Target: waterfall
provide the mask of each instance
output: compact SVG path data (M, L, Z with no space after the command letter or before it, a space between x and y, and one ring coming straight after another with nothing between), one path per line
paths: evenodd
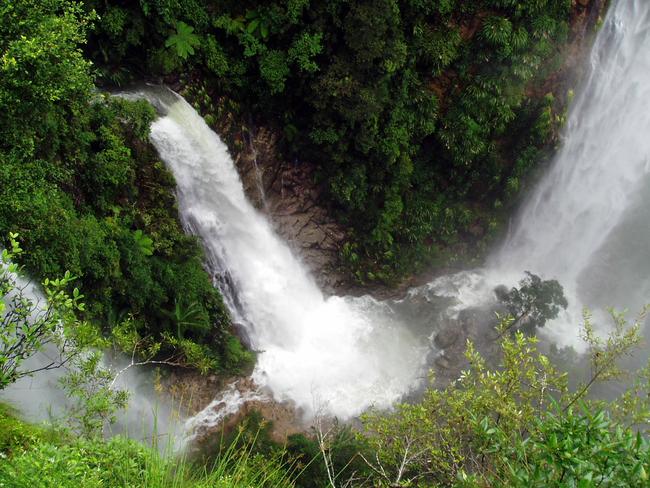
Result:
M589 73L570 112L561 147L548 171L531 194L514 220L506 240L489 258L484 269L438 279L421 290L429 293L452 294L460 298L458 308L486 300L496 284L504 283L514 287L526 269L548 279L557 279L563 286L570 305L568 310L540 332L555 342L582 348L578 334L584 306L593 311L597 327L604 331L608 321L606 308L627 309L634 316L650 299L650 209L647 204L650 199L650 3L645 0L627 0L613 3L598 35L589 60Z
M557 278L565 287L575 307L587 306L598 310L608 306L628 308L635 313L650 297L650 210L646 207L650 193L650 10L650 3L645 0L627 0L614 3L598 36L590 58L590 74L570 114L563 145L552 166L519 215L513 231L503 246L493 257L489 265L502 273L529 269ZM569 331L560 329L561 334Z
M149 88L131 96L147 97L163 115L152 124L151 139L161 158L175 174L180 214L187 229L202 239L210 266L234 318L253 350L259 351L253 377L256 384L279 401L291 400L307 417L322 411L343 418L353 417L371 406L385 409L421 383L426 371L426 362L430 341L396 313L391 306L368 297L325 297L306 268L277 235L269 223L247 200L239 176L225 145L188 103L179 96L165 89Z
M259 387L278 401L291 400L306 416L322 411L347 419L371 406L388 407L421 384L432 350L430 337L436 326L429 313L425 319L403 309L409 304L377 301L371 298L325 297L301 262L247 200L234 164L221 140L180 96L162 88L148 88L132 96L147 97L163 114L152 126L151 138L160 155L176 176L181 216L187 229L202 238L212 272L243 335L259 354L253 377ZM650 288L650 237L648 201L650 193L650 5L646 0L631 0L614 3L600 31L590 58L590 72L569 115L563 144L548 171L512 223L512 229L502 246L493 252L484 268L443 277L410 292L408 297L447 297L455 303L447 310L452 315L465 307L494 301L493 288L499 284L515 285L527 270L549 279L559 279L570 302L569 310L541 331L556 342L581 348L578 333L583 305L598 313L610 305L638 310L648 299Z
M501 269L520 269L531 266L564 280L575 281L584 270L594 265L594 256L611 237L613 229L626 217L632 203L643 192L650 166L650 21L650 4L644 0L632 1L617 1L596 40L590 60L591 68L589 77L571 112L565 134L565 141L550 170L531 196L518 218L516 227L503 246L495 255L491 265Z

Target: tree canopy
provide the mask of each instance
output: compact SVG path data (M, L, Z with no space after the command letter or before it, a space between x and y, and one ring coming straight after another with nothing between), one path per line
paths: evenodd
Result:
M572 5L571 0L481 1L433 0L380 0L313 2L305 0L214 2L189 0L169 2L86 2L100 15L86 48L106 83L125 83L130 77L190 73L190 79L211 87L210 93L231 98L265 124L273 124L282 135L286 157L318 164L318 181L327 188L327 203L338 219L354 230L341 258L359 281L390 280L434 261L442 261L449 247L459 254L465 242L478 242L496 232L502 206L517 197L524 180L554 142L562 118L554 95L532 95L531 84L541 82L559 67Z

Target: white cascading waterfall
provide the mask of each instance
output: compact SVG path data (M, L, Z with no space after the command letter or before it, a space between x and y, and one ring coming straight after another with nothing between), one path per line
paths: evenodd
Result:
M650 120L650 3L646 0L620 0L612 5L606 22L599 33L590 58L590 75L569 117L564 144L552 168L534 192L519 217L515 229L489 265L495 269L510 272L525 269L535 270L558 279L565 287L573 305L573 317L584 306L600 311L605 307L628 308L635 314L650 298ZM555 335L570 333L565 326L557 330ZM574 330L574 325L564 324Z
M420 383L425 375L429 341L397 316L389 305L370 298L325 297L301 262L275 233L269 223L246 199L241 180L224 144L189 104L179 96L167 90L151 88L135 94L151 100L163 115L151 125L151 139L161 158L176 176L180 213L187 228L202 239L209 261L235 320L239 323L252 349L259 352L253 375L255 383L279 401L290 400L308 417L320 411L346 418L354 416L371 406L387 408Z
M650 126L650 3L646 0L620 0L611 6L591 53L589 74L570 112L563 143L550 169L527 199L503 245L493 253L483 270L438 279L422 289L432 293L461 294L459 307L480 302L498 284L516 285L525 270L560 281L570 304L567 312L545 327L542 333L554 341L581 349L578 334L583 307L591 309L600 326L606 323L605 308L629 309L632 318L650 299Z

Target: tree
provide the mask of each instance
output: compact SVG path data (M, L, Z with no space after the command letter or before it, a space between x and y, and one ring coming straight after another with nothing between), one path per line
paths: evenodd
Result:
M590 388L597 382L620 378L625 373L618 364L641 344L640 328L644 315L630 325L619 314L613 314L615 328L609 338L603 340L594 334L590 319L586 313L584 336L590 351L589 358L592 377L573 391L568 388L568 375L558 370L537 348L537 339L520 331L508 335L513 318L507 318L499 327L501 348L498 367L491 368L469 342L466 354L470 366L458 379L443 390L428 388L420 402L399 405L394 412L370 412L363 417L365 436L374 452L365 459L375 472L372 486L541 487L612 487L647 486L647 474L650 467L650 450L646 441L647 423L640 425L640 437L630 427L630 421L648 418L650 402L647 382L644 389L632 388L633 399L627 392L611 404L587 397Z
M486 418L481 425L480 434L500 464L508 469L491 475L492 486L534 487L538 488L576 486L580 488L647 486L650 461L650 447L646 438L637 432L621 427L606 410L592 408L583 402L579 407L565 412L557 409L549 411L543 417L534 419L530 437L518 437L515 441L502 429ZM460 486L473 487L479 485L477 477L463 473L460 477L463 482Z
M56 153L64 143L62 136L72 118L79 115L82 107L92 95L93 85L91 62L85 59L79 47L85 42L88 26L95 18L93 14L86 14L79 3L66 0L39 2L21 0L3 3L0 14L0 109L4 113L0 124L0 149L19 147L22 155L42 157Z
M195 342L215 356L225 355L230 320L226 307L203 266L203 251L195 238L186 235L180 222L174 194L174 176L163 166L148 139L150 126L157 113L147 101L132 102L102 93L94 87L95 69L82 50L93 23L112 24L116 38L136 40L135 32L122 32L118 25L132 25L138 19L123 5L102 12L101 20L93 12L93 2L17 0L3 3L0 9L0 142L0 237L20 228L22 246L30 249L19 261L32 278L63 277L66 270L79 279L74 282L84 290L86 305L84 319L95 324L112 324L111 317L126 313L133 314L140 330L160 341L164 333L177 331L165 313L179 301L197 304L199 323L185 324L184 340ZM187 17L184 24L175 18L176 8L170 10L157 51L144 48L150 56L159 51L181 65L182 55L191 56L190 48L200 51L190 25L200 28L199 18ZM163 46L170 33L169 26L175 26L171 47Z
M534 333L535 328L544 326L547 320L556 319L561 309L566 309L568 305L562 287L557 280L543 280L538 276L526 271L526 277L519 282L519 288L514 287L509 291L502 286L496 288L495 293L500 302L505 305L513 320L509 327L522 330L530 334Z
M60 384L72 401L66 410L64 421L66 425L78 434L86 438L98 438L102 436L106 425L114 423L117 419L117 412L127 407L129 396L129 392L114 387L115 380L120 373L116 373L113 369L102 365L103 354L94 350L83 355L79 355L72 363L67 374L60 379Z
M70 296L66 291L75 278L66 272L63 278L52 280L46 279L43 283L44 298L39 298L37 294L21 277L21 269L12 260L23 252L17 241L17 234L11 233L10 238L10 249L3 250L0 259L0 390L23 377L31 375L39 371L58 368L70 362L82 352L82 345L88 343L96 337L93 327L77 319L75 313L84 310L83 297L76 287ZM44 364L26 367L24 362L51 345L56 352Z

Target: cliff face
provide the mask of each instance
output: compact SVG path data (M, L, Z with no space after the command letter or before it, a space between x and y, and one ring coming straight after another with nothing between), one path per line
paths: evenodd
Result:
M369 292L380 295L392 293L374 286L372 290L358 287L341 265L340 258L342 248L351 232L335 220L325 203L324 188L315 181L316 166L308 161L288 161L281 157L279 132L270 126L257 125L249 121L244 122L235 114L237 110L228 110L229 101L213 96L217 108L200 107L215 115L214 127L227 143L241 175L247 195L257 208L268 216L278 232L304 261L325 293L336 294ZM542 81L537 80L527 91L529 97L543 97L549 93L554 93L561 110L568 102L566 94L578 84L587 67L584 61L607 4L607 0L573 0L570 37L565 47L563 64ZM438 94L444 103L445 89L436 85ZM411 277L399 289L420 280ZM191 89L184 94L192 99Z
M236 163L243 181L246 193L257 208L268 215L278 233L288 241L290 245L311 269L319 284L328 293L334 293L346 284L345 278L338 268L339 251L346 238L346 229L335 221L322 203L324 199L320 197L324 189L315 183L314 165L285 161L278 156L276 133L263 127L249 130L245 135L245 144L236 157Z

